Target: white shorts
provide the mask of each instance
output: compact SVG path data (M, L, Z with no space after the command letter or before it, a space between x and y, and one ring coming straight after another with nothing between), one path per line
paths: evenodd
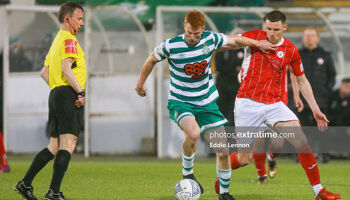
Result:
M290 121L299 121L296 115L282 102L275 103L271 104L266 104L255 101L248 98L236 98L234 112L235 127L260 127L264 126L273 127L277 122Z

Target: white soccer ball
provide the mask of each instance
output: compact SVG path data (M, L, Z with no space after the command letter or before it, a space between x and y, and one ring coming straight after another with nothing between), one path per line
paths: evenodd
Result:
M176 184L174 194L177 200L198 200L200 196L201 192L200 188L197 182L190 179L183 179Z

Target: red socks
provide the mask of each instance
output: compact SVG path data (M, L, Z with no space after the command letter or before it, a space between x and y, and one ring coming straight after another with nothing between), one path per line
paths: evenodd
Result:
M8 168L9 167L8 164L7 160L6 153L3 140L2 134L0 131L0 167Z
M256 171L257 171L259 177L266 176L266 171L265 162L266 154L264 153L253 153L254 162L256 167Z
M320 176L318 166L313 154L312 151L311 147L307 144L297 149L299 160L306 173L310 183L313 186L319 184L320 184Z
M241 165L239 161L238 160L238 153L236 152L232 153L231 153L230 157L231 161L231 169L236 169L241 167Z

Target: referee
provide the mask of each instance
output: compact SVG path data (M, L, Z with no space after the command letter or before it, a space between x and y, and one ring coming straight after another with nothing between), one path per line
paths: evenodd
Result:
M56 36L45 59L45 64L42 71L41 76L49 86L51 90L49 97L49 127L50 141L49 145L38 153L35 157L29 169L23 179L16 184L14 189L23 196L26 200L37 200L33 193L32 181L39 171L51 160L55 157L52 180L48 191L45 196L45 200L65 200L64 196L60 189L61 183L68 166L71 156L75 149L78 135L82 127L86 76L86 67L84 53L75 36L84 25L84 10L79 4L68 2L60 6L59 15L59 20L62 25L60 30Z

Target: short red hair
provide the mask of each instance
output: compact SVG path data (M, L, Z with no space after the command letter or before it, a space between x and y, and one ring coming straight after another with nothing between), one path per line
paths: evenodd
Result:
M200 12L196 10L191 10L186 14L184 24L188 23L190 24L192 28L196 29L204 26L205 24L205 20L204 15Z

